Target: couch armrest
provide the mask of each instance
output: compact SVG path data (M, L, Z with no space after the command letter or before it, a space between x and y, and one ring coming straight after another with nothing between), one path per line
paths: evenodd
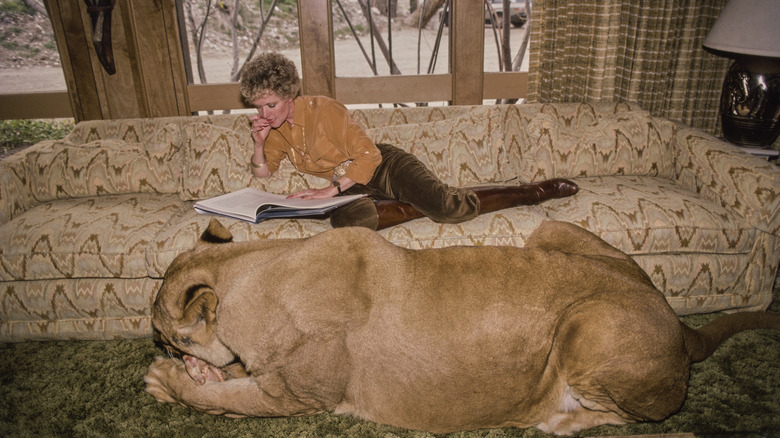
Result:
M675 178L678 183L712 201L716 202L743 217L758 229L780 237L780 167L759 157L755 157L726 142L693 128L678 124L673 141L675 157Z
M22 151L17 152L0 161L0 225L5 224L15 217L34 206L38 203L34 197L30 188L30 174L26 156L32 148L43 147L54 141L47 140Z

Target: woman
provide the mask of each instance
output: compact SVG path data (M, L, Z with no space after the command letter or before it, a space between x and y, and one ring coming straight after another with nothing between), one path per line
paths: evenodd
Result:
M300 82L294 63L278 53L263 53L252 60L241 70L240 85L242 95L257 108L258 115L251 117L254 152L249 163L254 176L260 178L269 176L275 172L284 158L288 158L299 171L326 179L330 184L318 189L310 189L294 193L290 197L306 199L321 199L346 194L369 194L371 198L364 198L337 209L330 215L333 227L362 226L377 230L425 216L437 222L458 223L472 219L479 214L521 205L532 205L548 199L573 195L579 190L575 183L566 180L556 179L520 186L501 186L466 188L450 187L439 180L414 156L390 145L375 144L351 118L346 107L331 98L320 96L299 96Z

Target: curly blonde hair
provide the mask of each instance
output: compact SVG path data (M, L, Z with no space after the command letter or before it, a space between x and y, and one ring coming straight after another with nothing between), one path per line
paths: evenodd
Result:
M283 99L291 99L297 97L300 89L300 81L295 63L279 53L268 52L256 56L243 67L240 77L240 92L245 99L251 102L271 92Z

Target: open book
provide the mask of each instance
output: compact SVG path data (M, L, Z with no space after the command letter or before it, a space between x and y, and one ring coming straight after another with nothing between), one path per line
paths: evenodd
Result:
M340 196L327 199L319 199L305 200L297 198L288 199L283 195L273 194L251 188L245 188L237 191L197 202L194 207L197 212L203 214L216 214L255 223L271 218L321 215L331 210L356 200L367 195L358 195Z

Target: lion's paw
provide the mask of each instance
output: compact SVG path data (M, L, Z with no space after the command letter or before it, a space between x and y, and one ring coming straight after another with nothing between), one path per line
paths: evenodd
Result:
M150 366L144 379L146 386L145 390L161 402L175 403L179 401L174 396L173 388L171 386L172 381L181 373L186 372L180 360L165 358L157 358Z

